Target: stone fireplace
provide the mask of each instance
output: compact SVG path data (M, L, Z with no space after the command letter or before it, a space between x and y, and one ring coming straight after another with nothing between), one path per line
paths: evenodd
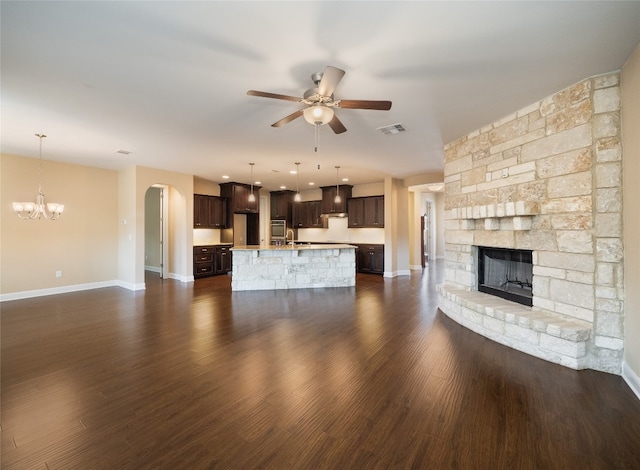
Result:
M623 315L622 225L620 115L619 74L614 73L587 79L510 115L445 146L445 283L438 288L440 309L447 315L465 326L498 342L547 360L578 369L586 367L620 374L624 344ZM485 293L486 260L480 249L494 249L491 261L497 261L491 269L512 290L529 291L529 306ZM530 254L530 273L509 271L499 257L507 249Z

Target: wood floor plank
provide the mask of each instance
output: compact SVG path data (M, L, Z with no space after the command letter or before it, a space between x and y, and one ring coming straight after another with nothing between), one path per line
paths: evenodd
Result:
M205 278L185 284L149 273L145 292L110 288L2 303L1 320L1 467L5 469L202 469L206 468L321 469L419 469L428 468L491 469L640 468L640 402L620 377L588 370L576 372L506 348L459 326L437 310L436 284L442 281L443 263L435 262L425 271L390 279L372 275L358 275L356 287L289 291L231 292L229 276Z

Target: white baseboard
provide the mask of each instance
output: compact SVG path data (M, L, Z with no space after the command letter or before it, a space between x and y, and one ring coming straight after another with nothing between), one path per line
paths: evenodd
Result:
M152 266L145 265L145 271L148 271L161 274L162 272L161 268L160 267Z
M421 270L423 269L421 265L410 265L410 270Z
M117 281L117 285L120 287L133 291L143 290L146 289L145 283L140 283L136 284L123 281Z
M167 273L166 278L174 279L179 281L182 282L194 282L194 276L187 276L175 273Z
M630 367L627 363L623 361L622 368L622 376L625 381L629 386L638 398L640 400L640 378Z
M80 284L50 288L23 291L5 294L0 294L0 302L30 298L74 292L101 288L119 286L123 287L118 280L113 280L111 281L105 281L90 283Z
M383 275L383 277L394 278L392 277L402 276L406 276L404 275L410 276L412 271L408 270L396 270L398 271L393 271L389 272L385 271Z

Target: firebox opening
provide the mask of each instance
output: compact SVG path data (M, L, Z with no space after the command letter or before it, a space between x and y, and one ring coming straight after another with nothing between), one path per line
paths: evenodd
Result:
M478 247L478 290L487 293L494 295L528 306L533 306L533 295L532 291L533 275L532 250L518 250L488 247Z

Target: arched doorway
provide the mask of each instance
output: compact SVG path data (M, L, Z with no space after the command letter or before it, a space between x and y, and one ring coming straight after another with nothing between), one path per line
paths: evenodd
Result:
M160 184L155 184L148 188L145 194L145 231L144 235L145 243L144 249L145 255L145 270L159 274L162 279L168 277L169 241L168 212L169 204L168 200L169 194L168 187Z

